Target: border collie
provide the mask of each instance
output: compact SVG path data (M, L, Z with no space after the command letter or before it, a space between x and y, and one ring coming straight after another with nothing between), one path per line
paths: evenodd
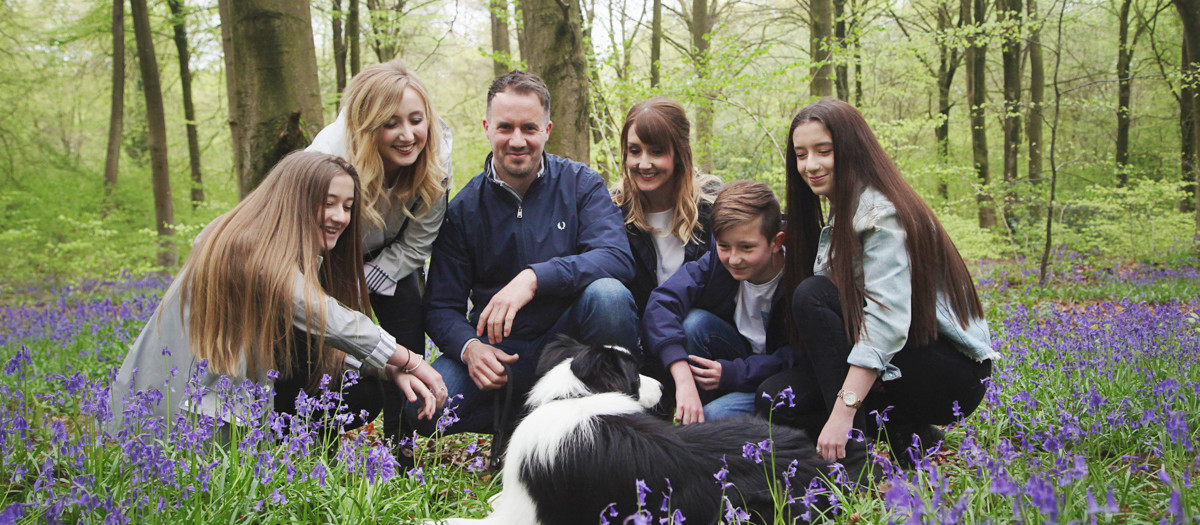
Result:
M678 427L645 411L659 402L662 386L658 381L638 374L638 360L626 349L613 346L587 346L563 336L545 348L537 366L539 378L526 399L527 414L516 428L506 451L502 494L494 503L494 511L484 519L453 519L443 522L451 525L474 523L500 525L597 523L602 515L616 523L644 508L659 517L663 495L669 493L670 512L679 511L689 523L715 524L723 513L723 494L736 506L748 510L755 522L769 522L775 511L770 485L783 486L782 474L798 459L790 484L797 500L818 472L827 472L811 441L803 432L778 425L772 430L766 421L749 416ZM773 450L760 453L761 463L742 455L748 443L756 444L773 439ZM637 480L643 480L644 505L639 508ZM726 488L715 475L724 468ZM804 511L793 503L793 517Z

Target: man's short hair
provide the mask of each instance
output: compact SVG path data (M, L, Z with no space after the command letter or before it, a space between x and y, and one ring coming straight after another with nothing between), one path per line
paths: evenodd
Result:
M535 74L515 69L495 79L488 90L487 99L487 109L490 113L492 101L496 94L510 89L519 94L535 93L539 98L548 121L550 116L550 93L544 81Z
M781 211L779 202L770 187L764 183L755 181L741 180L726 184L718 194L712 206L711 218L713 235L717 236L732 228L761 217L761 231L769 243L781 229Z

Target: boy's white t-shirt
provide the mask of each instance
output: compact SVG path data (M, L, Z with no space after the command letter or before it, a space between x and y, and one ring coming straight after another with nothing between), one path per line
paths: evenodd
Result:
M734 319L738 332L750 343L753 354L761 354L765 352L766 337L766 328L771 311L772 298L781 280L783 272L782 267L778 274L765 284L755 284L748 281L740 281L736 300Z
M656 249L658 258L657 265L657 283L661 285L681 267L684 261L685 253L683 240L671 232L674 215L674 209L661 212L646 213L647 224L658 231L651 233Z

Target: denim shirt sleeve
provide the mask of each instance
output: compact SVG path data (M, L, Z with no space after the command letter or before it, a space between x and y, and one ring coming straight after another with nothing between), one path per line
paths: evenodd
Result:
M863 322L858 341L851 350L847 362L852 365L876 370L884 381L900 378L900 370L889 362L905 346L911 322L911 268L905 243L906 233L900 223L894 206L880 195L863 194L853 226L862 243L861 272L866 297Z

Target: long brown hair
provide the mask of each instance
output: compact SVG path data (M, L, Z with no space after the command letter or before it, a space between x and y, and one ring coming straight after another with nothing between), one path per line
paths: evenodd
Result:
M671 183L674 193L674 219L670 233L679 237L685 244L692 241L692 236L699 221L699 204L702 199L711 202L713 197L702 192L709 179L716 180L713 176L698 175L694 168L689 136L690 124L683 107L677 102L665 97L654 97L632 106L627 114L620 137L622 153L621 168L622 178L619 190L614 192L613 198L618 206L629 210L624 222L645 232L653 229L646 220L646 211L649 206L648 198L637 187L629 173L626 161L628 157L628 138L630 130L634 128L638 137L645 146L673 152L675 165Z
M862 325L865 301L870 299L855 274L854 261L863 250L853 227L853 217L857 209L859 197L865 187L874 188L892 202L905 232L912 282L912 317L908 340L920 346L938 338L936 312L939 289L946 293L951 307L965 328L970 319L983 316L983 310L967 268L955 246L930 208L903 178L876 138L860 112L848 103L832 98L825 98L802 109L794 118L788 133L786 160L787 213L786 244L790 263L785 271L785 281L790 290L812 274L821 229L824 224L820 202L798 171L793 133L798 126L810 122L818 122L825 126L833 142L833 192L830 196L833 218L829 275L839 292L848 341L857 342Z
M393 205L415 196L419 197L421 204L416 212L418 216L428 212L434 202L441 199L445 190L444 181L449 177L439 163L442 141L442 130L427 89L416 74L407 68L400 59L368 66L350 81L345 90L346 120L345 134L346 154L361 175L364 198L363 214L375 225L382 225L381 200L387 199ZM428 128L426 144L413 165L401 168L400 176L394 183L397 190L388 194L385 187L383 164L375 138L385 124L395 113L407 88L412 88L421 98ZM411 218L413 214L404 206L403 213Z
M261 184L229 212L214 220L197 242L181 270L183 280L181 310L186 313L191 350L198 358L208 360L210 370L220 374L241 375L260 381L271 368L287 378L298 350L293 331L294 289L297 277L303 282L307 348L315 349L319 360L308 368L315 379L334 370L345 354L325 346L326 294L348 307L371 315L361 263L361 189L357 173L349 163L333 155L294 151L275 165ZM347 226L332 250L323 251L322 215L331 181L342 174L354 178L354 203ZM244 358L245 370L239 370Z

